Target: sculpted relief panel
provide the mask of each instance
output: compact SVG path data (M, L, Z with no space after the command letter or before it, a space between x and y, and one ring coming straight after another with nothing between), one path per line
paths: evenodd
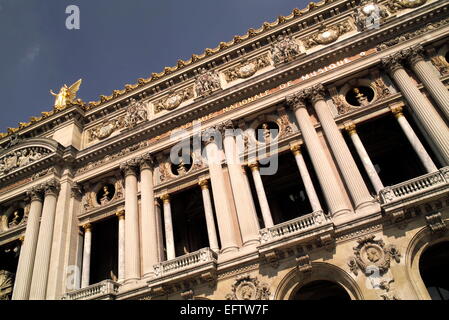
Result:
M193 98L194 94L193 87L189 87L178 91L170 91L166 97L155 102L154 105L154 113L158 113L164 110L173 110L180 106L184 102L188 100Z
M322 25L319 30L319 31L307 37L302 40L305 48L310 49L316 46L329 44L336 41L340 36L353 30L353 28L348 21L345 21L332 26L327 26Z
M271 49L271 54L275 65L282 63L289 62L293 60L300 55L303 54L299 45L292 37L279 35L276 42L272 44Z
M269 300L271 294L269 289L269 285L265 283L261 283L256 277L252 277L248 274L244 274L246 275L237 276L236 280L232 286L231 293L226 296L226 300Z
M258 71L270 65L270 60L267 54L250 59L242 59L241 63L237 66L231 68L224 71L225 78L228 83L240 79L245 79L250 77L254 75Z
M25 148L11 152L0 158L0 175L8 174L10 172L14 170L25 166L39 160L49 154L50 152L49 150L41 147L33 147L29 148Z
M406 9L411 9L416 8L426 3L428 1L426 0L391 0L386 3L386 4L390 12L395 13L401 10Z

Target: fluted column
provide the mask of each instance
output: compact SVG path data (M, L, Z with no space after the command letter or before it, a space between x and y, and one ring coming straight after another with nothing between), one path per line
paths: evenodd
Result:
M322 208L318 197L313 184L303 157L301 151L301 147L299 144L291 145L291 150L295 158L300 174L303 183L313 212L317 211L322 210Z
M158 255L158 236L154 202L153 179L153 161L150 155L148 154L143 156L139 159L140 163L141 185L141 215L140 224L142 243L141 241L142 253L142 265L143 269L142 272L144 277L148 276L154 273L153 266L159 262Z
M345 124L345 129L349 134L352 141L365 169L372 184L377 194L384 188L383 184L362 142L360 138L357 133L355 124L351 123Z
M338 165L355 206L356 211L364 207L373 205L374 200L368 189L345 141L324 98L324 87L320 84L310 89L310 99L314 107L330 147Z
M170 260L175 258L176 256L174 239L172 219L171 210L170 198L169 194L165 194L161 196L161 200L163 201L164 221L165 231L166 249L167 255L167 260Z
M118 219L118 281L121 282L125 280L125 209L124 211L123 209L116 212L116 215Z
M237 213L243 241L243 246L247 246L255 244L259 244L259 231L260 227L258 221L257 214L249 185L246 183L244 173L240 159L238 150L234 135L234 124L230 121L228 121L223 124L224 136L223 144L224 146L225 156L230 178Z
M38 239L40 219L42 211L42 190L40 187L36 187L28 191L27 194L31 201L25 234L25 238L21 248L20 253L14 286L12 300L27 300L29 297L31 283Z
M141 274L140 265L139 227L138 207L137 186L137 178L136 174L137 166L137 161L131 160L121 166L121 168L124 174L125 182L125 210L126 214L125 225L125 281L134 280L139 279Z
M42 216L40 226L38 239L32 280L30 292L30 300L44 300L46 296L47 283L51 254L51 250L55 216L56 212L57 196L59 189L59 184L56 180L52 180L44 185L45 195L42 212Z
M321 144L319 138L311 121L305 103L307 96L306 92L300 91L297 93L287 97L287 102L293 109L304 140L311 158L315 171L316 172L332 217L334 221L342 222L346 219L346 215L352 212L344 198L342 192L339 191L337 186L339 185L337 178L332 168Z
M401 63L403 59L403 55L399 53L386 58L382 59L382 65L390 74L398 86L400 90L408 102L409 106L414 112L427 133L431 138L446 164L449 164L449 132L448 127L429 101L425 98L412 80L408 75Z
M156 198L154 201L155 214L156 218L157 234L158 261L162 261L165 259L164 248L163 228L162 223L162 211L161 206L158 200Z
M236 230L232 214L233 214L230 201L227 196L227 191L225 183L225 178L221 164L222 158L216 139L220 138L221 136L220 132L214 128L210 128L204 133L203 138L205 141L206 147L205 147L211 182L214 199L214 203L220 235L221 245L221 252L224 253L238 250L238 244L237 240L239 236L239 230Z
M413 148L417 154L426 171L430 173L438 170L436 166L412 128L402 112L402 106L394 106L390 108L407 138Z
M217 253L219 249L217 235L216 231L212 205L208 184L208 180L204 179L199 181L199 184L201 188L202 192L203 203L205 212L205 216L207 228L209 243L209 247Z
M251 170L260 206L265 227L266 228L272 227L274 225L269 205L259 170L259 166L258 162L252 162L248 164L248 165Z
M421 81L427 90L436 102L447 119L449 120L449 92L448 90L432 68L424 59L422 55L423 49L421 45L419 45L403 51L407 55L408 61L412 69Z
M90 223L87 224L83 225L84 235L83 257L82 268L82 282L81 287L84 288L90 285L90 269L91 253L92 231L92 227Z

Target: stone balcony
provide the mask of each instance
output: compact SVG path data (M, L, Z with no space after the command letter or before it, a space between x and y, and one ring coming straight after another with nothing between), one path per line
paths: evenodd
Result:
M113 300L117 293L120 285L112 280L104 280L104 281L91 285L87 287L70 292L66 294L63 298L63 300Z
M322 211L317 211L271 227L260 230L260 236L261 244L258 248L260 257L264 257L269 261L277 260L277 252L290 248L299 244L308 242L312 240L317 240L323 245L327 245L332 239L333 229L333 223L330 218L325 215Z
M165 292L171 289L169 288L179 282L184 282L189 280L206 282L212 280L216 277L217 261L217 253L209 248L204 248L192 253L191 253L166 261L164 261L154 266L155 277L148 281L148 285L151 289L152 293L156 294Z
M404 208L408 206L417 205L423 202L440 197L449 192L449 167L444 167L435 172L429 173L407 181L391 186L385 188L379 192L381 204L387 216L391 216L395 219L402 217L403 215Z

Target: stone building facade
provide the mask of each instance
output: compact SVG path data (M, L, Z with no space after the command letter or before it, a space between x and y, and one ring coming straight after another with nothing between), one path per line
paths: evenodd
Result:
M88 104L79 99L62 108L55 108L0 135L0 299L147 299L219 299L242 300L293 299L449 299L447 276L442 273L449 260L449 233L446 227L449 215L449 2L432 0L325 0L293 12L206 51L176 65Z

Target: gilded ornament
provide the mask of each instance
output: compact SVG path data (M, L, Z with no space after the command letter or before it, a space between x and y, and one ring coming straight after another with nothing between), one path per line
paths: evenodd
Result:
M60 90L58 94L55 94L51 89L50 92L55 98L54 109L59 111L63 110L71 103L75 100L76 94L78 91L82 82L82 78L77 81L69 87L65 84L64 85Z

